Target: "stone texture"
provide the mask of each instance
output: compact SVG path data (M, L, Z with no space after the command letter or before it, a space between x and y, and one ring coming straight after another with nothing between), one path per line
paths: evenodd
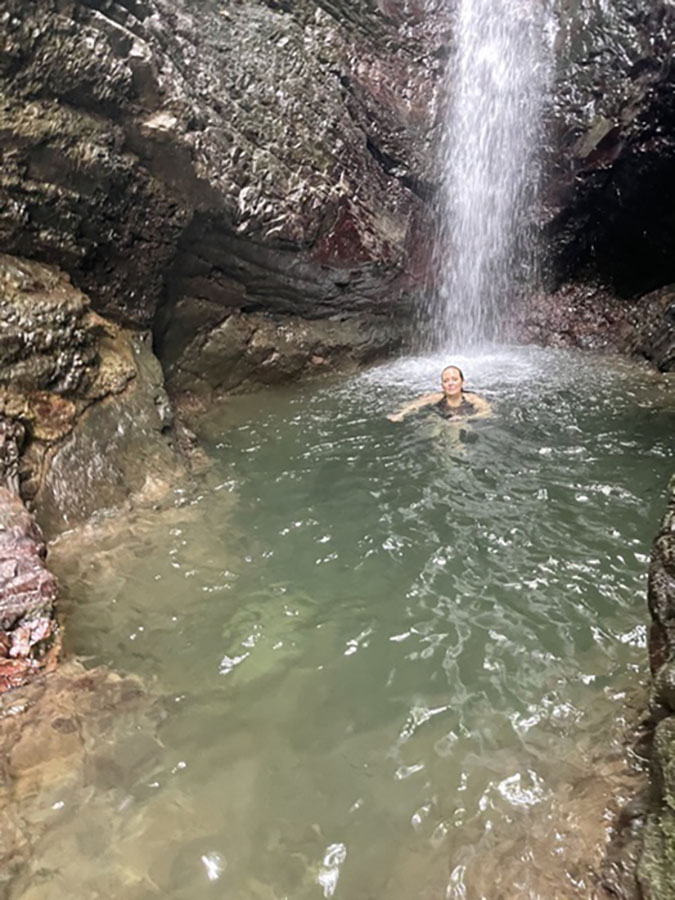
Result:
M548 211L556 276L564 279L595 275L621 296L640 295L675 280L671 249L675 238L669 194L663 189L675 173L675 105L673 87L672 46L675 35L675 7L662 0L647 4L633 0L620 0L609 5L596 0L558 0L563 24L557 39L561 58L552 119L552 173L548 193Z
M0 389L0 413L7 422L18 423L25 436L18 468L20 494L37 510L39 521L49 535L83 520L98 510L118 505L131 496L141 494L151 501L177 475L185 470L177 449L171 409L163 384L163 372L152 351L148 332L131 332L108 321L90 309L88 298L56 268L5 255L0 257Z
M548 292L533 300L536 308L516 317L521 337L552 343L600 346L604 343L646 356L665 372L675 366L675 334L672 303L666 310L658 332L635 326L635 319L651 320L661 306L654 292L675 283L675 221L669 186L675 177L675 99L672 48L675 37L675 6L665 1L618 0L608 5L600 0L560 0L556 3L561 25L556 39L559 67L549 119L549 155L544 186L543 236L549 252L546 270Z
M99 668L88 671L72 660L63 664L60 669L0 697L0 897L74 897L73 891L83 887L82 859L97 858L114 843L114 829L103 835L99 833L103 822L114 823L120 802L129 781L156 764L162 749L155 734L159 715L140 680ZM100 883L87 896L122 896L125 887L123 870L103 894ZM81 811L71 825L68 809L71 803ZM98 810L91 822L86 813L90 801ZM114 772L108 767L117 760ZM93 797L94 785L100 792ZM99 847L102 837L107 846Z
M58 627L55 619L56 581L45 565L46 550L41 531L16 494L4 487L0 487L0 692L23 684L44 668L53 665L58 651Z
M433 226L433 197L438 176L434 147L438 132L437 93L452 41L447 5L439 0L315 0L179 3L162 0L40 0L32 5L4 0L5 47L0 59L3 164L0 176L0 249L59 265L91 298L95 309L116 321L152 329L162 365L173 366L183 348L188 354L177 368L193 371L189 347L204 343L213 328L212 351L220 344L222 325L233 316L264 315L319 319L357 315L405 321L427 282ZM658 0L645 9L641 0L557 0L559 69L549 119L550 150L542 226L550 248L549 285L564 292L539 297L535 327L530 313L521 334L535 339L576 342L576 326L560 320L557 308L578 308L582 329L595 317L598 331L580 343L621 343L624 333L622 299L640 297L675 282L672 215L665 185L675 173L675 121L670 54L675 28L672 4ZM666 334L627 344L666 370L673 365L672 326ZM277 380L313 371L279 354L266 356L260 380L269 382L273 358L279 360ZM224 359L233 372L222 383L251 384L253 357L242 343L245 360ZM391 342L378 343L371 356L392 349ZM208 376L207 388L221 390Z
M150 349L148 339L123 334L123 347L134 369L134 378L122 393L110 395L85 409L73 430L62 440L47 447L43 472L33 498L40 520L50 535L86 520L96 511L113 508L133 497L136 502L156 502L166 494L173 482L185 473L185 464L177 451L172 431L173 416L164 389L161 369Z
M571 282L563 285L552 295L542 291L523 298L514 309L511 324L517 339L546 346L569 347L597 351L608 351L644 357L661 371L672 371L675 367L675 286L670 285L636 298L620 298L608 288L599 286L596 282Z
M647 900L672 900L675 896L675 882L672 875L675 870L675 479L671 484L669 503L660 531L654 543L649 571L648 598L652 624L649 642L650 662L654 677L651 702L653 731L650 764L653 796L645 827L642 853L638 870L638 878L643 897Z
M187 328L195 315L202 332L209 327L200 314L208 304L218 325L234 312L320 317L370 311L404 316L422 286L430 248L429 198L434 180L435 90L447 51L448 30L438 27L446 8L440 1L309 0L188 3L184 0L82 0L78 2L5 0L3 26L8 36L0 61L3 162L0 186L4 212L0 218L0 250L57 264L89 295L96 310L119 322L154 328L161 359L176 317Z
M649 608L652 619L652 631L650 637L650 656L652 671L656 673L662 665L675 657L675 479L671 484L671 491L667 510L660 530L654 542L649 570L648 597Z
M647 819L643 841L643 850L638 869L638 878L644 900L672 900L675 896L675 882L672 875L675 870L675 718L670 716L659 723L655 730L652 752L652 775L653 787L658 799Z
M190 341L190 332L176 328L174 358L167 370L168 387L182 404L188 396L204 404L227 392L250 390L260 384L277 384L297 378L361 365L391 353L400 347L402 342L400 330L391 319L364 314L326 319L307 319L297 316L248 315L233 313L217 325L198 331ZM186 338L187 342L181 351L177 349Z

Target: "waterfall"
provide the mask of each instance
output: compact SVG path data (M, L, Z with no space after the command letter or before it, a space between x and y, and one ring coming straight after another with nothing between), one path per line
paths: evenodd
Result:
M537 267L533 233L536 222L543 107L552 71L553 18L547 0L451 0L456 3L453 54L448 70L446 117L442 149L442 182L436 260L436 285L431 313L431 343L437 347L470 345L501 338L505 308L518 292L532 287Z

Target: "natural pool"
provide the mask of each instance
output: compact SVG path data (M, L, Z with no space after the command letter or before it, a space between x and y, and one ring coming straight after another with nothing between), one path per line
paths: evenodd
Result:
M646 674L646 564L675 459L673 382L626 361L529 348L461 359L468 386L491 398L495 417L472 425L465 435L428 412L394 425L385 414L420 393L434 388L445 358L401 360L346 379L234 398L203 424L201 437L215 464L199 488L179 492L168 507L92 537L73 535L54 546L51 560L67 589L67 648L88 660L137 673L152 682L160 710L150 752L125 755L129 737L122 724L110 750L118 759L119 782L90 775L45 809L45 847L65 847L48 896L251 900L467 898L588 896L588 849L606 824L603 811L625 776L620 733ZM31 866L35 879L44 866L39 847Z

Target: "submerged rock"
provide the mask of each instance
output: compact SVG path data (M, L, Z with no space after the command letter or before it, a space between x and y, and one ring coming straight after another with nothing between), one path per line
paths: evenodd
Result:
M161 713L140 680L101 668L88 671L72 660L63 664L59 670L0 697L0 755L4 761L0 797L2 801L0 851L0 896L9 898L28 897L72 897L80 889L87 890L82 861L90 857L106 821L110 825L107 846L92 854L97 858L115 843L113 826L130 779L156 764L161 748L155 732ZM125 872L120 870L105 895L121 896L126 886ZM82 812L92 803L98 812L89 818ZM100 884L86 896L99 896ZM73 822L71 809L78 811Z

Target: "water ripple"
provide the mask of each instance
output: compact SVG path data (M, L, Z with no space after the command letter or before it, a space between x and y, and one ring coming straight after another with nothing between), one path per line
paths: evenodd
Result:
M167 521L131 528L128 547L113 539L63 562L63 577L73 586L68 638L75 651L151 676L172 697L161 733L167 761L153 779L152 796L190 811L178 836L185 873L158 884L168 897L207 898L211 876L230 897L420 897L489 895L489 879L522 879L535 857L556 870L584 828L564 806L579 784L582 797L592 771L615 777L612 761L599 763L597 745L622 724L616 697L638 682L645 664L645 563L673 461L673 393L648 371L624 362L549 351L504 350L457 360L475 388L491 399L495 417L469 425L471 441L427 411L395 425L385 415L417 394L433 389L444 360L434 357L394 362L358 376L256 397L235 399L203 426L203 436L217 460L210 482L198 496L182 499ZM154 806L147 784L137 786L138 817L152 819ZM172 776L177 759L187 766Z

